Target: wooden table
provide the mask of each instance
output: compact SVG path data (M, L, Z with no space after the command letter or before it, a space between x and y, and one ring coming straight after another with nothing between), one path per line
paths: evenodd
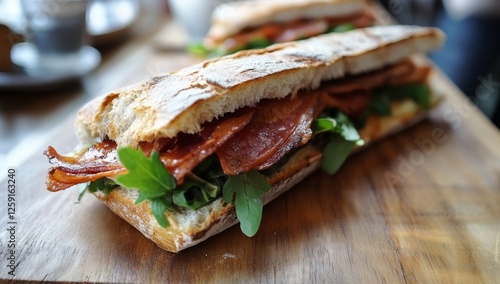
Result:
M16 277L8 276L7 247L10 236L7 211L7 172L1 173L0 222L0 238L1 246L0 275L3 279L28 280L134 283L191 282L197 283L272 282L297 283L323 282L334 283L496 283L500 282L500 138L498 130L442 75L438 74L438 84L447 98L425 121L375 144L349 158L341 170L333 176L317 172L265 207L260 232L253 238L245 237L236 226L178 254L163 251L93 197L85 196L80 204L74 204L78 195L77 188L55 194L46 191L44 181L49 163L42 153L48 144L32 146L34 153L16 169ZM92 97L105 90L137 81L160 71L167 71L197 61L182 53L159 52L146 40L131 42L114 53L102 67L85 81L85 94ZM71 116L62 120L45 140L61 152L69 152L76 143Z

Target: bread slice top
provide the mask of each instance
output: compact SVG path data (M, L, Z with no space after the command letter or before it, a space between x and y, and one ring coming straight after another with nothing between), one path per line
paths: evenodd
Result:
M250 28L273 22L281 23L299 19L316 19L330 17L340 17L347 16L359 13L368 7L367 0L275 0L271 1L267 0L257 0L253 1L239 1L224 3L216 7L212 14L211 26L206 38L218 40L230 37L236 34L245 28Z
M216 59L209 60L175 72L157 76L150 79L94 99L79 111L75 124L76 130L83 147L94 144L105 138L116 141L118 146L129 146L136 147L140 141L150 141L164 137L175 137L179 132L190 133L200 132L203 123L245 106L251 106L266 98L282 98L295 94L301 89L315 89L324 81L375 70L399 61L415 53L432 51L442 45L444 34L439 29L411 26L378 26L337 34L329 34L300 41L273 45L265 49L244 51Z

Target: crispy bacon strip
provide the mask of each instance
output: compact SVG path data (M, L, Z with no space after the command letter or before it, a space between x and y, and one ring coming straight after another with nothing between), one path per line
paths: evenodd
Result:
M319 92L310 94L300 95L293 99L269 100L264 101L258 106L254 117L246 127L228 140L217 152L224 173L231 175L247 172L252 169L262 170L271 166L280 159L290 150L306 143L310 138L312 134L310 127L316 107Z
M92 146L81 155L65 156L58 154L54 148L49 146L47 150L43 153L49 158L49 162L59 169L63 170L66 172L74 174L83 173L87 174L113 170L121 167L116 155L116 143L113 141L107 140Z
M182 184L185 175L192 171L198 164L211 155L221 146L238 132L242 130L251 120L254 110L247 108L243 110L244 114L237 117L223 119L222 121L216 121L205 126L200 135L180 135L178 143L174 149L160 154L160 158L165 166L173 175L177 180L178 184Z
M355 117L363 113L370 101L370 95L372 90L378 87L385 86L400 86L415 83L424 82L431 71L431 66L416 66L412 61L408 60L403 62L369 74L362 75L339 81L332 82L318 90L321 94L320 101L328 108L338 108L351 117Z
M54 166L49 172L47 178L47 182L48 190L53 191L59 191L70 187L75 184L93 181L104 176L113 176L125 171L116 157L116 145L114 141L104 141L91 147L86 151L80 155L68 156L63 156L57 153L53 147L49 147L44 153L49 159Z
M354 91L346 95L341 96L326 92L321 92L320 100L326 107L331 108L338 108L348 116L351 117L356 117L362 114L369 104L371 95L370 91Z
M272 41L273 42L280 42L297 40L302 38L315 36L326 32L328 27L346 23L352 23L357 28L367 27L373 23L374 19L373 15L368 11L363 11L363 12L353 15L342 17L319 19L302 19L293 21L286 23L269 23L255 28L245 29L239 33L227 39L222 39L224 48L230 52L236 49L246 45L257 38L264 38Z
M212 154L226 141L245 126L251 119L254 111L248 108L239 110L236 114L205 124L201 133L192 135L180 134L172 148L160 153L160 159L165 166L173 175L179 184L183 182L185 175L192 171L199 163ZM116 144L112 141L104 141L93 146L79 156L61 156L50 146L45 153L54 166L49 172L47 179L47 186L50 191L57 191L65 189L77 184L96 180L102 177L114 177L127 171L119 162L116 153ZM151 151L167 148L172 144L168 141L157 141L150 143L141 143L141 147L146 155L150 155Z
M241 109L220 119L204 124L202 132L195 134L180 134L174 139L161 138L149 143L143 142L139 145L146 155L150 155L153 150L160 152L160 160L176 179L178 184L182 183L186 174L190 173L197 165L213 153L217 153L225 173L231 175L247 172L252 169L261 170L271 167L292 149L306 143L311 137L312 133L310 127L312 120L325 108L339 108L349 116L354 117L363 113L369 103L371 90L384 85L400 85L423 82L431 71L429 66L417 66L409 60L379 71L346 79L333 81L314 91L304 91L293 99L284 99L264 100L257 107ZM50 191L59 191L80 183L94 181L102 177L113 177L127 172L118 160L116 152L116 143L112 141L104 141L91 147L80 155L61 156L51 146L44 152L54 166L47 175L47 186Z

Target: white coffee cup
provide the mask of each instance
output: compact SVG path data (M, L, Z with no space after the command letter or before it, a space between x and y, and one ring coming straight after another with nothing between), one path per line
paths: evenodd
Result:
M42 57L52 57L73 55L77 53L85 43L86 37L86 17L88 2L87 0L21 0L21 5L26 22L26 27L24 35L25 40L35 45Z
M169 6L175 19L185 30L188 36L190 42L200 41L204 38L210 27L211 16L212 12L216 6L224 2L228 2L232 0L168 0Z

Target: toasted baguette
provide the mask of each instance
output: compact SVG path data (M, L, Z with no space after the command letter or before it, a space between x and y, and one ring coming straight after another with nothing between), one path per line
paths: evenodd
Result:
M368 7L366 0L277 0L270 1L265 0L257 0L253 1L241 1L224 3L216 7L212 14L211 27L206 37L215 40L219 40L236 34L245 28L256 27L267 23L276 22L280 23L287 22L299 19L317 19L329 17L341 17L353 15L361 12Z
M107 195L100 192L93 193L96 197L105 203L113 212L132 225L148 238L167 251L178 252L201 242L208 238L217 234L238 223L235 212L234 203L225 203L221 197L210 204L197 210L191 210L187 209L176 212L167 212L166 216L170 224L168 228L161 227L151 213L151 207L148 200L136 205L134 203L138 195L137 191L119 187ZM269 178L272 188L263 195L263 203L266 204L291 188L320 167L322 155L321 151L312 146L307 145L292 156L283 167ZM360 133L366 142L365 147L373 142L411 125L422 119L426 115L413 101L407 100L393 105L393 112L399 114L395 116L379 117L374 116L369 119L373 126L367 125L366 131ZM435 105L440 101L440 97L433 91L432 104Z
M105 138L116 140L118 147L135 146L140 142L166 137L175 137L179 132L194 133L199 132L201 124L245 106L251 106L266 98L281 98L295 95L300 89L317 89L322 81L358 74L382 68L406 58L415 53L429 51L438 47L443 41L443 35L438 29L403 26L393 26L362 29L342 34L320 36L299 42L274 45L266 49L246 51L214 60L210 60L176 72L156 77L96 99L85 106L77 115L76 126L81 143L91 145ZM237 223L233 204L227 204L220 198L197 210L182 209L178 211L165 213L170 224L168 228L161 227L151 213L151 206L147 200L135 206L137 191L119 187L107 195L100 192L95 193L110 209L135 227L159 246L169 251L177 252L200 242ZM290 188L319 167L322 156L322 152L309 144L299 151L277 172L267 178L273 187L262 197L265 204ZM395 116L370 118L367 127L361 131L362 138L369 143L415 122L423 116L423 112L410 100L393 105ZM439 100L434 96L433 104Z
M265 49L244 51L228 56L207 61L169 74L161 75L95 99L82 108L78 114L75 124L78 137L84 146L92 145L106 138L116 141L119 146L137 146L140 141L151 141L160 137L175 137L179 132L190 133L198 133L203 123L245 106L251 106L266 98L281 98L295 95L300 89L316 89L323 81L378 69L396 62L412 54L434 50L442 44L444 36L438 29L412 26L386 26L360 29L340 34L329 34L301 41L273 45Z

